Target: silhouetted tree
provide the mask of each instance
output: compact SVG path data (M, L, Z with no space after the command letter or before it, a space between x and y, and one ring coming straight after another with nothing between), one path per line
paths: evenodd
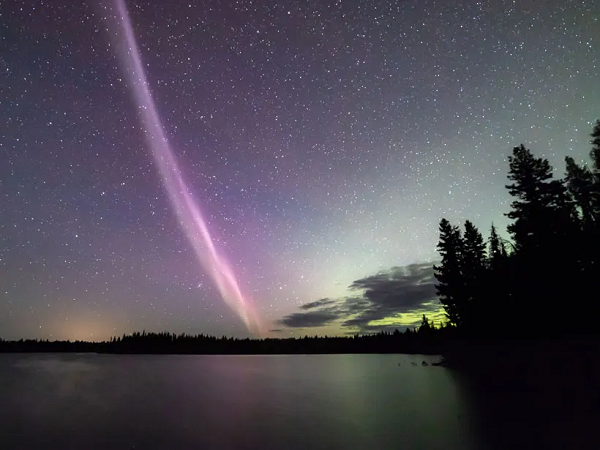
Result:
M462 242L461 233L458 227L452 226L447 219L442 219L439 226L440 236L437 248L442 258L442 260L439 266L434 266L434 275L438 282L435 286L441 303L445 310L447 317L452 324L459 326L463 324L465 305L464 280L461 269L462 247Z
M463 240L462 262L463 262L465 271L472 270L475 272L480 272L485 268L486 260L486 247L482 235L471 221L466 220L465 225L465 230Z
M521 145L513 149L513 153L509 158L509 171L508 178L514 183L507 185L509 192L515 199L511 204L512 210L506 215L515 221L507 227L515 241L517 251L524 251L529 252L538 250L543 245L543 225L548 217L548 211L550 204L548 181L552 179L552 169L547 159L533 157L532 152Z
M463 315L463 325L471 329L475 329L478 325L483 325L482 320L485 316L484 309L485 294L484 287L484 282L486 273L486 256L485 243L481 234L470 220L465 221L465 232L462 240L461 269L464 285L465 303Z
M582 226L585 228L593 227L598 217L598 211L596 211L594 199L594 190L595 178L593 172L586 166L579 166L572 157L567 156L565 159L566 165L566 176L565 180L569 192L575 201L581 217Z
M600 120L597 120L591 135L593 139L591 141L592 148L590 152L590 156L592 160L592 166L590 171L592 176L591 185L590 200L592 212L595 222L595 232L597 238L600 231Z
M574 261L574 248L578 227L575 206L562 181L552 179L552 168L546 159L534 157L530 151L522 145L513 149L513 154L509 158L509 172L508 177L513 183L507 186L509 192L515 199L507 216L514 220L507 228L514 238L516 250L511 266L512 283L519 287L513 300L518 303L520 314L515 320L516 327L522 332L535 333L536 324L553 322L553 310L545 306L557 299L557 294L560 290L556 284L570 275ZM553 279L554 285L547 282Z
M499 236L493 223L491 227L489 242L488 261L487 265L489 269L493 271L500 267L507 258L507 254L506 247L504 242Z
M580 226L573 236L573 245L576 250L573 263L577 273L573 274L574 278L581 286L585 286L598 270L598 256L600 252L600 181L591 169L585 165L580 166L570 157L566 157L566 184L570 193L575 201L580 220ZM597 139L600 140L600 134Z
M418 333L429 333L431 332L433 328L425 314L423 314L422 319L422 321L418 331L420 332Z
M590 156L592 160L593 165L593 169L596 174L600 173L600 120L597 120L593 128L591 135L592 139L591 142L592 148L590 152Z

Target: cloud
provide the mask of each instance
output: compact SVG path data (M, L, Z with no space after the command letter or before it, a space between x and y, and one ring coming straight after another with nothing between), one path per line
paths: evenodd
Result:
M333 307L328 309L305 312L295 313L286 316L278 322L281 324L293 328L318 327L326 325L334 321L340 317Z
M316 308L328 305L335 304L336 300L329 299L327 298L323 298L300 306L300 309L305 310L313 309Z
M370 303L361 297L349 297L341 299L323 299L300 306L301 309L310 311L290 314L281 319L278 323L285 326L293 328L307 328L324 326L354 314L361 313Z
M270 329L269 332L274 333L281 333L285 331L286 330L280 329Z
M351 284L350 289L363 291L363 296L371 305L357 316L344 322L343 326L365 327L371 322L402 314L406 314L410 312L434 310L438 308L436 303L431 301L436 298L434 273L432 264L414 264L409 266L392 268L391 270L357 280Z
M440 317L440 305L436 298L433 266L430 262L398 267L356 280L348 287L361 295L337 299L322 299L300 306L303 311L287 315L278 322L290 328L318 327L341 321L341 326L364 332L370 332L403 327L399 325L400 321L404 327L417 325L420 321L420 315L427 314Z

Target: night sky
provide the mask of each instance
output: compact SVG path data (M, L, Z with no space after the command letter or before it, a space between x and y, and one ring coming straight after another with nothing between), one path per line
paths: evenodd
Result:
M174 160L185 191L204 218L215 249L240 291L239 301L259 318L262 336L340 335L413 326L425 312L439 319L432 278L440 217L458 223L470 218L486 235L492 222L504 230L510 199L506 191L507 157L520 142L551 161L559 177L564 173L564 155L586 158L593 121L600 115L600 1L295 1L125 2L153 100ZM118 27L120 18L116 1L10 1L0 7L0 338L99 339L139 330L250 336L238 310L224 302L212 271L208 244L192 245L201 230L183 220L153 157L148 130L123 57L129 47Z

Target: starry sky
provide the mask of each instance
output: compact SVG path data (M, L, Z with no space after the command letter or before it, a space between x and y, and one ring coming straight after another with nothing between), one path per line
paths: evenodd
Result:
M430 266L436 258L437 226L442 216L457 224L469 218L486 233L492 223L504 230L510 200L506 190L507 156L520 142L548 159L562 177L565 154L584 160L589 150L589 134L600 113L600 2L563 0L405 1L249 1L157 2L127 0L126 4L153 100L186 186L205 219L215 245L226 259L246 300L263 324L262 336L340 335L415 325L424 312L439 319ZM118 14L113 0L81 1L6 1L0 8L0 338L99 339L139 330L197 333L245 337L251 332L224 300L186 235L148 146L147 133L118 51L120 45L112 27Z

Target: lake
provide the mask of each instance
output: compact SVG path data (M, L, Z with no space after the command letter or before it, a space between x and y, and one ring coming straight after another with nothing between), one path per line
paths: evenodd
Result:
M275 449L461 449L514 448L513 443L538 442L557 443L546 418L542 423L517 412L509 416L488 398L490 393L482 392L457 372L443 367L422 366L422 361L433 362L440 358L420 355L304 355L248 356L45 354L0 354L0 449L70 448L87 449L218 449L226 448Z

